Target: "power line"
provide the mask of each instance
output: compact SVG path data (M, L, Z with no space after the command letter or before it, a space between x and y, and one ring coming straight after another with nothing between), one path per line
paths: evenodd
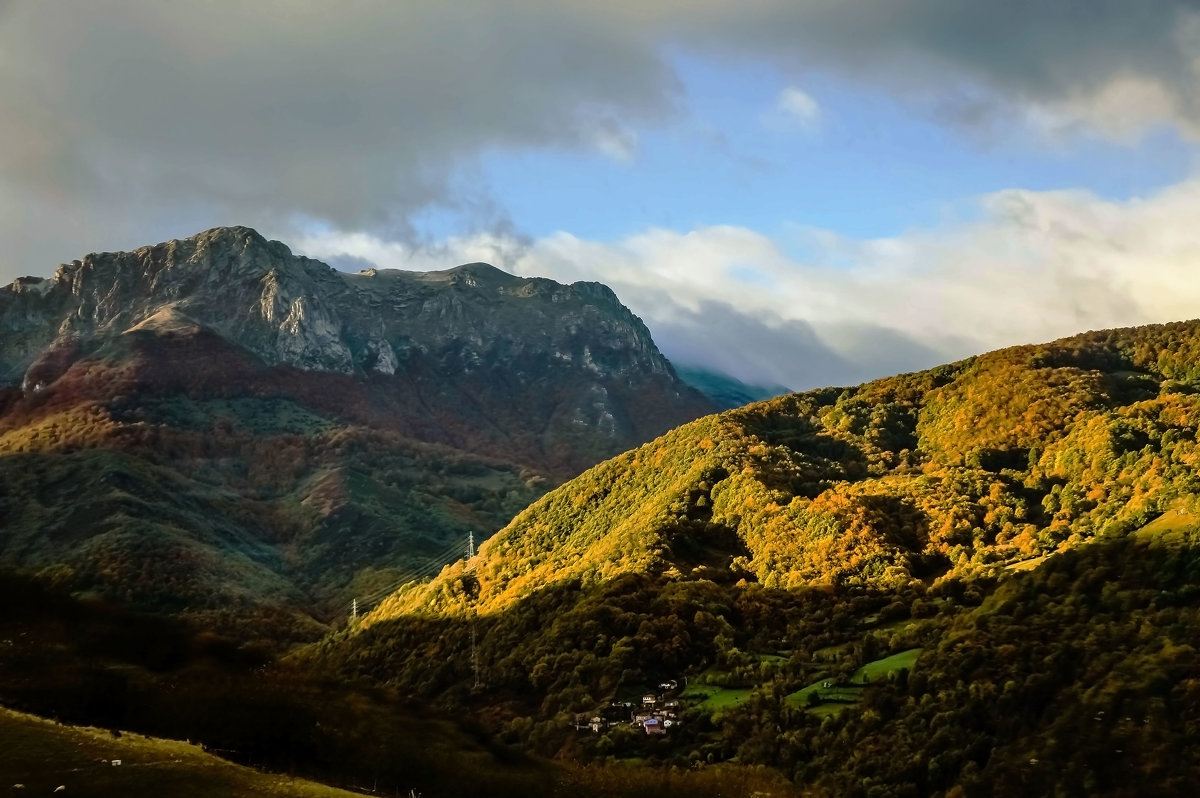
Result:
M456 554L462 551L462 543L455 543L447 546L416 566L403 572L401 577L387 586L377 588L364 596L353 598L351 605L351 619L357 618L359 611L367 612L404 586L419 580L434 576L456 559ZM464 559L471 560L475 555L473 531L468 533L467 554ZM469 569L473 569L473 564Z
M429 566L403 572L402 576L395 581L385 586L378 588L360 598L360 603L368 604L383 598L392 593L404 585L421 578L433 575L444 566L444 562L435 567Z
M412 571L406 571L400 579L382 588L378 588L371 593L366 595L359 603L363 605L372 605L379 601L381 601L407 584L435 575L446 566L444 562L435 568L428 568Z
M478 607L474 606L472 612L470 625L471 659L474 679L473 688L478 690L481 686L479 662L476 642L477 637L476 630L476 622L478 614ZM470 572L474 570L475 549L473 531L469 531L468 540L468 546L466 560L468 564L465 569Z
M365 609L383 600L404 586L413 582L436 575L445 565L444 560L436 565L413 571L406 572L400 579L384 587L378 589L358 600L359 604Z
M360 603L366 604L386 596L405 584L415 580L439 571L449 562L453 561L453 555L460 550L460 544L452 544L432 556L423 563L414 568L402 572L403 576L386 587L378 588L360 599Z
M414 581L437 574L454 559L454 554L461 550L461 544L451 544L435 554L423 563L405 572L403 576L387 586L376 589L361 599L359 603L365 606L379 601L391 594L401 587Z

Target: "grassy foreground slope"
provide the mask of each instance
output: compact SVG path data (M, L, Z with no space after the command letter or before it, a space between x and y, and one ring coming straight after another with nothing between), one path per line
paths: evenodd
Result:
M282 798L342 798L359 794L284 775L258 771L223 760L190 743L85 727L64 725L16 711L0 708L0 784L23 784L22 793L45 795L64 785L68 794L90 796L168 795L183 798L222 795L230 798L278 796Z
M0 779L0 784L12 785L16 794L45 795L64 785L66 794L100 798L159 795L174 798L343 798L368 794L410 795L394 787L381 789L380 783L362 783L351 791L284 774L262 771L228 762L191 743L86 727L66 725L0 707ZM566 769L525 785L525 796L552 796L563 798L583 793L632 798L648 790L696 796L755 795L765 798L791 798L797 794L781 779L760 769L715 769L706 773L670 772L639 773L626 767ZM462 793L456 788L434 794L487 794L488 786L482 783ZM413 789L411 794L429 794Z

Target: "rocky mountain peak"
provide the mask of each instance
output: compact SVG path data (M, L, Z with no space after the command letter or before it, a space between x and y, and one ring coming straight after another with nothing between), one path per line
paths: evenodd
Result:
M401 379L438 404L460 395L469 381L474 396L461 400L485 407L505 395L512 401L530 391L552 397L539 412L542 430L561 428L605 440L609 454L624 448L641 424L675 423L716 409L678 379L645 327L608 288L596 283L561 284L547 279L516 276L481 262L429 273L376 268L354 274L340 272L319 261L293 254L288 247L245 227L224 227L126 252L94 253L60 267L51 281L25 277L0 291L0 386L47 386L72 362L135 330L142 336L211 334L258 359L266 368L287 367L318 374ZM648 411L651 422L633 416L626 402L653 394L665 407Z
M475 262L462 265L436 274L445 274L452 283L469 287L485 287L489 288L508 287L522 282L521 278L504 271L490 264L479 262Z

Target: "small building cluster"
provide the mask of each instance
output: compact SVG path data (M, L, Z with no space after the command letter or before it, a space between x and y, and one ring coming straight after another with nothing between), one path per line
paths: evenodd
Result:
M666 734L669 729L680 725L679 715L682 711L682 705L678 698L679 684L675 679L660 683L657 691L647 691L641 695L640 701L628 700L614 700L597 714L589 718L586 714L577 714L574 727L578 730L590 730L598 733L617 726L628 725L641 729L648 735Z

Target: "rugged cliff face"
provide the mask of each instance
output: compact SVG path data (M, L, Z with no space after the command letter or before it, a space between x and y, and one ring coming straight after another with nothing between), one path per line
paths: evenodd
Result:
M604 285L519 278L479 262L428 274L388 270L343 274L316 260L294 256L281 242L269 242L248 228L218 228L181 241L172 241L126 253L93 254L60 267L53 279L25 278L0 291L0 382L30 395L47 389L83 359L100 356L122 335L177 340L208 334L212 349L228 344L252 355L264 369L299 370L320 379L343 375L371 388L366 402L376 423L387 421L422 439L507 454L565 476L688 419L714 410L707 400L679 380L643 325ZM228 375L191 372L192 387L229 394ZM173 369L149 362L137 376L149 388Z
M714 409L707 399L680 382L642 323L603 285L518 278L481 263L429 274L386 270L343 274L244 228L224 228L126 253L95 254L62 266L51 280L26 278L0 289L0 485L0 565L38 571L77 587L98 590L141 606L205 615L216 623L244 623L258 613L325 612L459 555L469 529L484 537L549 488L603 459Z

